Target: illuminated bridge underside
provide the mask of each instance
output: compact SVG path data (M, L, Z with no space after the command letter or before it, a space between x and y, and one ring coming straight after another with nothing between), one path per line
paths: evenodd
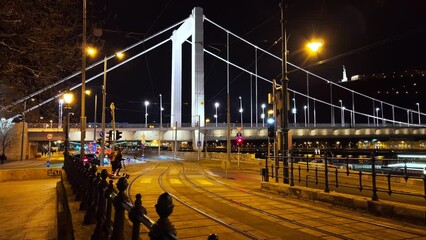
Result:
M426 128L411 128L407 127L395 128L372 128L367 127L365 128L318 128L314 129L308 128L294 128L289 131L293 139L312 139L343 138L356 138L405 139L423 139L426 135ZM164 128L161 132L156 128L149 129L131 128L121 128L123 138L119 141L140 141L144 134L147 141L158 140L161 133L162 141L174 141L177 132L176 141L185 141L192 142L194 133L198 129L195 127L188 127L186 128L180 128L176 131L170 128ZM29 128L28 133L29 141L47 141L46 135L51 132L53 136L53 141L64 140L64 135L61 128ZM205 127L200 130L205 134L206 141L221 140L226 140L226 128ZM267 139L267 129L263 128L245 128L242 133L245 140L258 140ZM70 137L71 141L79 141L80 137L80 130L77 128L70 128ZM93 139L93 129L87 128L87 139ZM231 137L234 138L238 132L234 128L231 132ZM108 132L110 129L106 129Z

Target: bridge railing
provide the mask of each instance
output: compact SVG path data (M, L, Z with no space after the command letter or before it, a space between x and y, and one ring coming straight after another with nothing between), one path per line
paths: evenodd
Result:
M308 157L292 156L288 157L288 166L284 166L282 157L280 157L277 165L272 157L270 162L268 168L263 170L263 181L285 182L295 186L295 182L303 184L307 187L323 187L325 192L329 192L331 187L337 190L342 188L355 189L362 191L370 191L372 200L379 200L378 193L384 193L390 195L402 195L423 198L426 200L426 170L425 166L416 164L409 160L393 159L379 159L373 154L368 158L355 158L343 157L337 158L327 153L322 156ZM288 174L284 173L288 170Z

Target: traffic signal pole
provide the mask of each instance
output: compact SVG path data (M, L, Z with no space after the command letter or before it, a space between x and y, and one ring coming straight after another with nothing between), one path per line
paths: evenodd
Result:
M289 78L288 80L287 61L287 39L285 25L286 24L285 19L285 10L286 6L285 4L285 0L281 0L280 6L281 10L281 35L282 42L281 40L282 46L282 79L281 77L282 93L281 116L281 123L282 133L281 137L283 137L281 144L282 144L281 148L283 160L284 183L289 183L288 155L289 136L288 117L288 86Z

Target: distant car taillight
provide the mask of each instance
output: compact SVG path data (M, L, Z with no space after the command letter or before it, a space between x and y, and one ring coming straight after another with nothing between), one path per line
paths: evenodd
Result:
M83 162L84 160L84 162L88 162L88 158L84 158Z

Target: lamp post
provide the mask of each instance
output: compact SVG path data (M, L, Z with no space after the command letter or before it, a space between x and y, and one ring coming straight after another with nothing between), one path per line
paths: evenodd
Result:
M420 105L417 101L416 106L417 104L418 116L418 122L420 126L421 124L421 114L420 109Z
M214 105L215 107L215 116L214 114L215 122L215 127L217 127L218 123L218 111L219 103L217 102L216 101Z
M67 160L69 153L69 117L70 113L71 105L74 99L74 95L72 93L68 92L63 94L64 105L65 115L66 116L65 123L65 133L64 150L64 154L65 160Z
M148 115L147 108L149 104L149 101L146 100L144 103L145 107L145 128L147 128L147 121Z
M81 85L81 111L80 124L81 136L80 143L81 147L80 152L80 161L83 162L84 158L84 149L85 137L86 129L85 104L85 98L84 93L85 95L86 69L86 0L83 0L83 22L82 47L82 61L81 80L82 84Z
M264 127L265 117L265 109L266 105L264 104L261 105L262 111L261 117L262 119L262 127Z
M345 109L346 109L343 105L342 110L342 127L346 126L345 125Z
M239 111L241 116L241 127L243 127L243 111L242 102L242 98L243 97L239 96L240 107Z
M163 110L162 101L162 94L159 94L160 104L160 109L159 107L160 113L160 122L159 129L158 140L159 138L158 143L158 154L160 157L161 153L161 140L162 124L162 113L164 109Z
M307 118L306 114L307 110L307 106L305 104L304 106L304 126L307 127Z
M381 108L377 108L375 109L376 111L376 126L380 125L379 124L379 117L378 113L380 109Z
M343 104L342 100L339 100L341 111L341 122L342 128L344 126L344 122L343 117L344 114L343 109Z
M102 131L101 142L101 151L99 156L100 160L100 165L102 166L104 165L104 161L105 141L105 134L106 136L105 129L105 121L106 115L105 111L106 107L106 93L107 67L107 61L108 59L106 55L104 57L104 70L103 77L102 96L102 107L101 126ZM119 52L114 55L119 59L122 59L125 55L121 52ZM96 125L96 121L95 119L95 123Z

